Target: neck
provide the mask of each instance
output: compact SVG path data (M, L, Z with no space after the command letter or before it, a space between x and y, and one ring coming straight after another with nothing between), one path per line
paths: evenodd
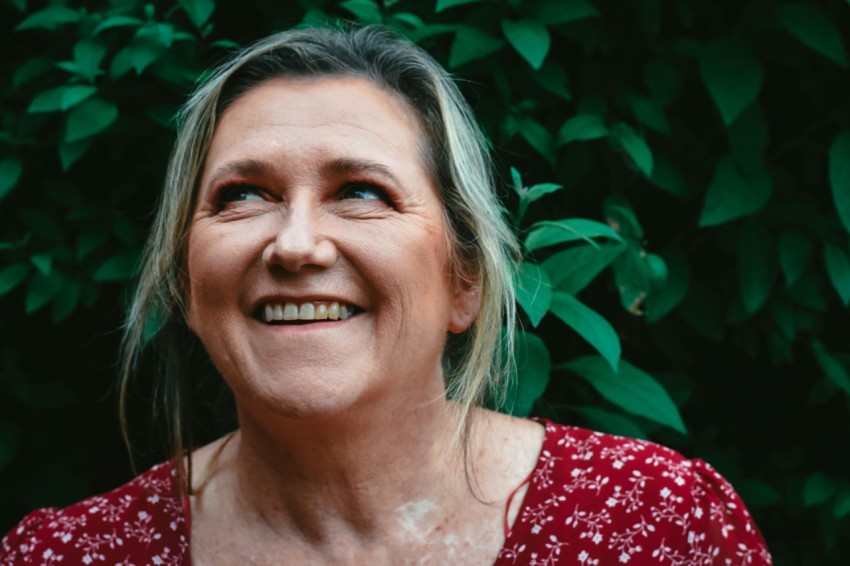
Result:
M240 413L240 429L223 458L229 470L230 492L235 495L234 504L248 520L264 523L275 532L290 532L294 529L317 544L350 533L361 539L384 537L395 530L414 532L442 520L437 515L445 499L467 488L462 455L453 440L458 420L457 408L441 398L406 410L404 416L387 412L369 415L363 412L318 422L280 421L273 427L263 426Z

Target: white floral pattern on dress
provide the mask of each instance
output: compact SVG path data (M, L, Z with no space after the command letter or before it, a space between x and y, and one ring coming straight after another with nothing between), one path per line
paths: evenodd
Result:
M729 483L708 464L699 460L688 460L672 450L646 441L624 438L541 421L546 427L545 441L536 467L529 477L529 486L517 518L496 561L496 566L535 564L560 565L656 564L670 566L772 565L772 561L764 541L744 505Z
M721 476L702 460L687 460L672 450L644 441L623 438L544 422L547 435L521 507L494 566L521 565L556 566L560 565L657 564L665 566L694 566L771 565L771 559L763 539L738 495ZM64 509L40 509L28 515L0 541L0 566L41 565L176 566L189 563L189 531L173 464L166 461L114 491L91 498Z

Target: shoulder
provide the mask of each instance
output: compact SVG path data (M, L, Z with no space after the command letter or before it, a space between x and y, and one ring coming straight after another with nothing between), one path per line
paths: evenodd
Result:
M155 564L179 564L189 547L181 498L176 488L174 467L169 463L163 463L138 476L128 483L110 492L87 499L63 509L50 508L33 511L5 536L0 543L0 566L9 566L21 564L52 564L57 562L76 564L117 564L131 558L145 557Z
M640 563L659 560L682 564L770 564L770 557L763 540L743 503L729 483L708 464L700 460L690 460L670 449L648 441L626 438L545 422L546 437L515 527L529 549L539 546L555 548L562 543L591 565L593 560Z

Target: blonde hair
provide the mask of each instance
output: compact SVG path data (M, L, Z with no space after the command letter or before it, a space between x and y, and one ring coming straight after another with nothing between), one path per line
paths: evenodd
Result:
M244 93L267 80L280 77L354 76L363 78L403 98L419 118L424 135L423 156L439 189L450 231L452 273L480 287L481 307L476 320L464 334L449 337L444 357L447 394L460 408L462 427L457 433L466 438L473 408L503 395L504 381L509 375L515 317L515 300L512 279L518 255L516 240L502 213L494 187L487 144L465 100L447 72L420 48L384 29L372 26L347 29L312 28L286 31L272 35L243 50L221 65L196 89L180 113L178 133L150 235L143 253L140 273L126 322L120 370L119 401L122 429L127 440L127 390L144 352L151 351L157 364L156 402L164 409L170 448L176 457L182 485L192 492L180 456L192 450L191 428L188 423L190 380L187 349L193 338L185 322L182 279L184 241L188 232L198 179L218 119L226 107Z

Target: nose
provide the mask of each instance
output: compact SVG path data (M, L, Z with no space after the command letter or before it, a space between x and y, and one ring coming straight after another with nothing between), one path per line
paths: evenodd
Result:
M333 265L337 258L336 246L323 229L320 212L311 210L306 206L291 206L281 214L278 228L274 237L267 245L263 252L263 261L268 267L279 266L290 272L295 272L309 266L323 268L327 268Z

